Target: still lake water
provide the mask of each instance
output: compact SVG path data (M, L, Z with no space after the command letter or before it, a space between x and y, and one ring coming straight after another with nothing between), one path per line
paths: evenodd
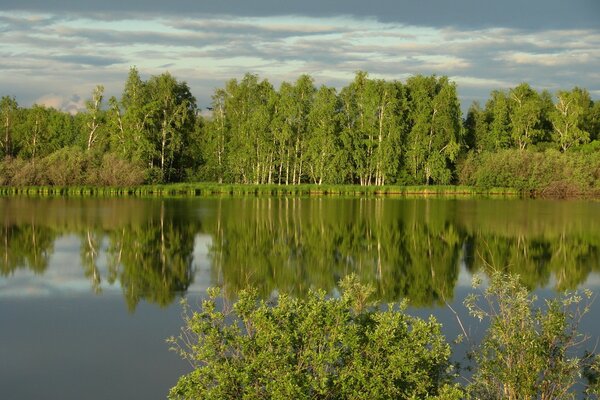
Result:
M463 314L462 300L469 291L472 275L492 266L521 274L524 283L544 297L566 289L588 287L600 294L600 202L531 200L404 198L223 198L179 199L64 199L0 198L0 386L4 399L164 399L179 376L188 371L188 366L169 350L164 338L178 333L181 322L178 298L186 295L194 305L209 286L218 285L230 294L251 283L267 298L281 291L301 295L311 288L322 288L334 294L337 280L352 272L376 287L378 298L386 302L409 298L412 313L425 316L432 312L444 325L449 337L459 329L445 302ZM580 328L596 340L600 335L600 303L596 303Z

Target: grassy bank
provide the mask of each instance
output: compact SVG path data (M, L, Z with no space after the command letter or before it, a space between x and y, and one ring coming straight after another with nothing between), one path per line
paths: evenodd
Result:
M221 195L264 195L269 196L300 195L305 196L318 195L376 196L380 195L421 196L435 195L446 196L474 196L485 195L518 196L519 191L509 188L502 188L482 189L469 186L370 186L348 185L313 185L309 184L297 185L253 185L231 184L197 183L180 183L176 184L156 185L148 185L125 187L64 186L36 186L14 187L0 187L0 195L8 196L13 195L38 196L86 196L119 197L139 196L144 197L187 197Z

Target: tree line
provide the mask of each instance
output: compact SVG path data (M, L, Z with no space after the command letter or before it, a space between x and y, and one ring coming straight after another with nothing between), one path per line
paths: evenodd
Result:
M540 92L523 83L509 90L494 90L484 107L475 102L463 118L455 84L446 77L416 75L403 82L370 78L366 72L357 72L353 81L340 90L323 85L318 88L310 76L302 75L293 83L283 82L277 90L268 80L252 74L226 82L225 87L215 89L208 112L201 112L187 83L165 73L143 80L136 68L131 68L121 96L105 99L103 86L98 85L86 102L86 109L74 115L44 106L20 107L14 97L5 96L0 100L1 135L0 184L7 185L123 185L193 181L204 181L253 184L290 184L311 183L376 185L395 184L471 184L483 186L511 186L518 181L520 168L502 165L506 170L505 179L487 180L490 171L497 172L496 154L507 154L510 160L532 159L531 153L547 153L551 158L573 166L575 172L598 172L577 181L573 190L600 188L600 159L596 154L600 144L600 101L593 101L587 90L576 87L568 91ZM543 157L533 163L545 163L547 157ZM540 182L531 184L539 189Z

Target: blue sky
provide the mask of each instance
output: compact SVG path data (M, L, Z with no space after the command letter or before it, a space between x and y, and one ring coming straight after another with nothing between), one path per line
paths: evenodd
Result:
M104 84L108 95L119 95L130 66L136 65L144 77L167 71L188 82L201 107L208 106L213 90L229 79L251 72L268 79L277 86L284 80L295 80L302 72L313 76L317 84L326 84L340 88L350 82L356 70L367 70L372 77L403 80L414 74L447 75L457 83L464 110L474 100L485 102L490 90L513 87L524 80L539 89L557 90L580 86L587 88L595 99L600 98L600 0L542 0L489 2L469 0L437 0L403 1L381 0L359 1L304 0L300 2L273 0L162 1L148 0L141 2L107 0L100 2L65 0L3 0L0 6L0 95L15 95L20 104L28 106L35 102L69 110L79 109L96 84Z

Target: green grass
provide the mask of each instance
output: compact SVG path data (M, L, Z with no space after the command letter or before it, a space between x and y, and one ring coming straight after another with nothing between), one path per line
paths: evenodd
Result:
M290 195L301 196L337 196L341 195L352 196L378 196L382 195L393 196L425 196L429 195L444 196L479 196L483 195L502 196L519 196L519 191L509 188L500 188L484 189L466 186L455 186L451 185L441 186L394 186L324 185L305 184L297 185L254 185L232 184L198 183L178 183L174 184L150 185L123 187L70 186L68 187L52 186L0 187L0 195L8 196L13 195L58 197L62 196L77 197L84 196L113 197L188 197L222 195L245 195L286 196Z

